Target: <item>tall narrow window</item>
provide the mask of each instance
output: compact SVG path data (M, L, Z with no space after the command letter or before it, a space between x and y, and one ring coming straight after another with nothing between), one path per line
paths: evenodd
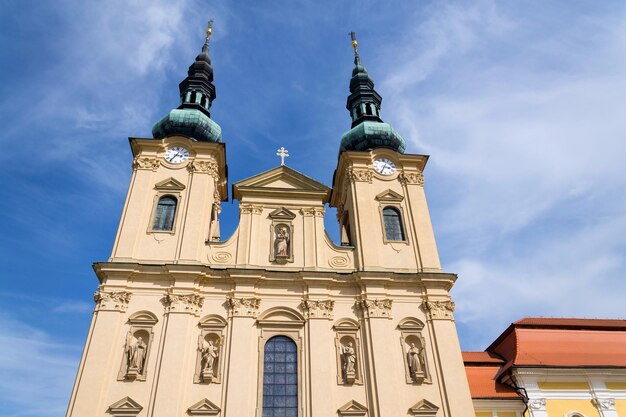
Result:
M263 394L263 417L298 417L298 390L297 367L297 351L295 342L286 336L274 336L265 344L264 353Z
M402 225L401 216L399 210L395 208L391 207L385 207L383 210L383 216L386 238L387 240L400 241L405 241L404 232Z
M160 197L156 210L152 229L155 230L165 231L169 231L173 230L173 227L176 210L177 202L176 198L169 196Z

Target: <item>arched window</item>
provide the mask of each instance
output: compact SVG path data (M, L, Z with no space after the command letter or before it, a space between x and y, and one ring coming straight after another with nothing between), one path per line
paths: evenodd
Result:
M367 115L371 115L373 114L372 109L372 104L368 103L367 105L366 103L366 113Z
M197 94L194 90L191 95L190 103L196 103L197 95Z
M360 105L359 104L356 108L356 113L357 119L359 116L360 118L362 114L362 110Z
M156 210L152 229L155 230L165 231L169 231L173 230L173 227L177 204L176 198L172 196L162 196L159 200Z
M386 239L393 241L405 241L404 231L402 226L402 222L401 217L399 210L393 207L385 207L383 210L383 216Z
M263 406L262 417L298 417L298 389L297 366L297 351L295 342L286 336L274 336L266 342L264 349L263 394Z

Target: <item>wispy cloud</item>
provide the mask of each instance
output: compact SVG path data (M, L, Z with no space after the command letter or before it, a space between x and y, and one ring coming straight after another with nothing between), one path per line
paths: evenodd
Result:
M433 154L429 171L445 188L428 189L445 268L460 274L456 290L464 345L474 348L482 347L510 322L524 315L611 316L622 314L621 301L593 283L601 281L612 288L619 287L626 262L623 251L626 228L626 178L624 168L626 122L620 111L626 89L625 28L618 17L590 18L583 13L543 16L542 31L537 31L535 9L516 14L494 2L480 2L468 7L450 3L436 4L401 50L392 49L401 59L394 61L383 84L392 94L385 114L409 137L415 149ZM563 18L571 19L564 27ZM584 39L581 34L594 33Z

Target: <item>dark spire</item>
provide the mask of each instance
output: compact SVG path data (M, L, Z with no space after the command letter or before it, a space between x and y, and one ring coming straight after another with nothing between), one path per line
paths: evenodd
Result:
M172 110L153 126L153 137L158 139L175 135L184 135L199 141L219 142L221 138L221 127L210 118L210 109L213 101L216 97L215 87L213 83L213 70L211 60L209 56L209 43L212 32L213 20L209 20L205 40L201 51L188 69L188 76L179 84L180 98L180 104L177 109Z
M343 134L340 150L365 150L380 147L388 147L403 154L405 148L404 139L389 125L380 119L380 111L382 98L374 89L374 83L366 69L362 64L358 50L358 43L354 32L350 32L354 54L354 66L350 83L350 93L348 97L346 107L350 113L352 121L351 130Z

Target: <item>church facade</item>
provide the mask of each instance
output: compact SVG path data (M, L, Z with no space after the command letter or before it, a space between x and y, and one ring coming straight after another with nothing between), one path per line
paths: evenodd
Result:
M448 294L457 277L441 270L424 190L424 172L429 157L405 153L405 140L380 117L381 98L360 59L353 33L355 57L347 106L352 123L338 145L340 152L331 188L284 165L232 184L232 198L239 202L239 224L233 235L223 240L218 222L222 202L229 200L226 155L219 125L211 119L210 110L216 95L209 49L210 27L206 41L180 86L180 103L153 126L153 138L131 138L132 177L110 259L93 265L100 284L94 296L96 305L66 417L105 416L171 417L176 416L266 417L387 416L460 417L483 416L518 417L529 410L520 391L495 378L506 362L498 353L462 354L454 321L454 303ZM337 246L324 230L325 206L335 207L342 241ZM492 398L476 387L486 385ZM616 417L605 412L597 417Z

